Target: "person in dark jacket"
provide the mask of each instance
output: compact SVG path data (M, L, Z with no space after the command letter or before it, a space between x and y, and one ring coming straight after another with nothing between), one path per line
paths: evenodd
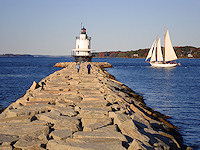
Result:
M90 73L91 67L90 62L87 66L88 72L89 75Z

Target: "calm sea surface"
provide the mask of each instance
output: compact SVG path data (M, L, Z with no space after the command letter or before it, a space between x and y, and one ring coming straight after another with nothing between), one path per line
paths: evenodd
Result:
M115 67L107 69L109 73L115 76L117 80L125 84L144 97L147 105L148 106L168 116L173 117L169 121L180 128L179 131L183 136L184 142L187 146L191 146L195 149L200 149L200 59L179 59L183 66L172 68L153 68L143 61L145 59L134 59L112 58L102 59L104 58L94 58L93 61L105 61L110 63ZM52 67L56 62L73 61L73 58L0 58L0 107L4 108L16 100L28 90L34 80L38 82L48 75L60 69Z

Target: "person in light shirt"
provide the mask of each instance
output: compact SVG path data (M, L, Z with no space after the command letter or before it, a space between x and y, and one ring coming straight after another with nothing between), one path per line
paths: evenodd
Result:
M79 73L80 68L80 64L78 62L76 67L77 69L77 73Z

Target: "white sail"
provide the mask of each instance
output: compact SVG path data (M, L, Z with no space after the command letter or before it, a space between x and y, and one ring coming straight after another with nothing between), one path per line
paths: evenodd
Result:
M156 44L153 45L155 45L153 51L150 61L151 62L156 61Z
M161 42L160 37L157 42L157 61L163 61L163 57L161 49Z
M151 47L151 49L150 49L145 61L147 61L150 57L151 59L153 49L156 41L154 41Z
M164 40L165 44L165 60L166 62L169 61L177 60L178 59L172 46L172 45L169 34L168 30L167 30L165 38L165 42Z

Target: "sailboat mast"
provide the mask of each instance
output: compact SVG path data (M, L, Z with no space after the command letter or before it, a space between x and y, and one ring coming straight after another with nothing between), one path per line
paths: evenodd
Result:
M165 61L165 42L166 30L165 25L164 27L164 46L163 53L164 63Z
M156 60L157 62L157 58L158 48L158 34L156 37Z

